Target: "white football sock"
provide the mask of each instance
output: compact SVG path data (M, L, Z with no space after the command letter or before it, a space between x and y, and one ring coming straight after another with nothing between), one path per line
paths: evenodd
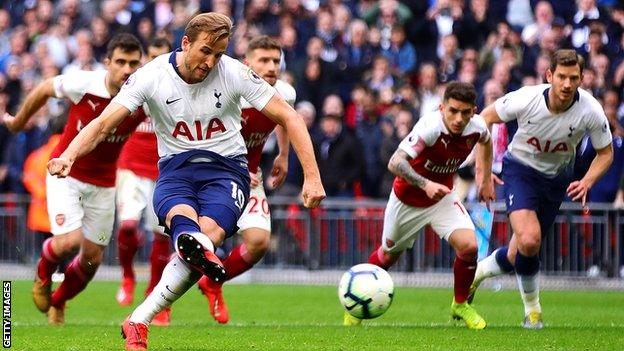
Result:
M198 232L186 232L186 233L194 238L206 249L214 253L215 249L215 247L213 243L210 238L206 235L202 233ZM179 257L177 239L175 245L176 252L177 252Z
M526 315L531 312L537 312L541 313L541 307L539 299L539 272L534 275L520 275L516 274L517 279L519 288L524 306L525 314Z
M482 260L478 262L474 280L473 284L476 286L479 286L483 280L496 276L501 275L506 272L501 268L496 259L496 254L499 249L497 249L488 256Z
M130 317L130 321L137 323L142 323L148 325L156 314L168 307L181 296L198 281L201 275L185 263L176 255L166 266L163 272L160 280L146 299L135 309Z

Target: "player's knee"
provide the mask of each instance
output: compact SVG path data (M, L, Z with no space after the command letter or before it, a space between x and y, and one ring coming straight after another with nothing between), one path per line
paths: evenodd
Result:
M103 253L95 250L86 250L81 252L80 263L83 271L87 273L94 274L97 269L100 265L102 261L103 257Z
M80 237L75 235L67 234L63 234L65 235L60 235L54 238L54 246L55 252L58 256L62 257L66 257L70 256L74 254L79 251L80 245Z
M221 230L222 231L216 230L213 229L215 228L204 228L202 225L201 230L201 232L207 236L211 240L215 247L219 247L222 243L225 238L225 233Z
M475 261L477 257L478 248L476 242L470 242L468 243L462 247L457 249L456 252L457 257L458 257L464 261L469 262Z
M523 235L518 238L518 244L520 251L524 254L533 255L538 253L540 248L541 243L541 239L539 235Z
M138 228L138 224L140 223L136 220L122 220L119 225L120 233L122 233L135 232Z
M269 248L270 240L270 234L262 232L258 232L256 235L245 237L245 243L247 247L247 251L256 259L262 258Z

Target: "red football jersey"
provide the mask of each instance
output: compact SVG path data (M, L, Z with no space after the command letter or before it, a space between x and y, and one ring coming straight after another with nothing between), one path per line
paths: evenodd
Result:
M248 164L249 171L253 173L257 172L260 162L263 148L269 136L277 124L265 116L259 111L251 107L246 101L242 100L242 126L241 133L246 143ZM295 92L294 88L284 81L278 80L274 86L282 98L292 106L295 100Z
M52 153L51 158L58 157L68 146L81 129L94 119L99 116L112 99L105 85L106 71L77 71L72 73L58 76L54 78L54 87L56 96L69 98L72 103L69 110L68 119L59 143ZM146 117L144 111L140 109L125 119L115 130L113 134L109 136L103 141L90 153L75 161L69 175L83 182L104 187L111 187L115 186L117 162L122 147L130 135Z
M121 152L118 163L118 168L130 170L138 176L156 180L158 176L158 169L157 164L159 159L157 147L157 139L152 126L149 116L137 127L135 132L129 138Z
M411 155L410 166L420 175L430 180L452 188L454 175L460 166L470 153L477 142L486 142L491 137L483 119L478 115L474 115L461 135L452 135L445 126L440 112L437 111L421 118L410 133L401 143L398 147ZM395 177L393 187L394 192L401 201L411 206L418 207L428 207L438 202L429 198L423 190L410 184L402 178Z

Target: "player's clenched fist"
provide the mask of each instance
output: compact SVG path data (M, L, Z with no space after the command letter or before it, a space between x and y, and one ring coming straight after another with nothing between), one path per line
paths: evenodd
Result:
M319 206L321 202L326 196L324 189L321 183L320 179L316 180L304 181L302 193L303 203L306 208L315 208Z
M47 164L47 168L49 173L54 176L61 178L66 177L69 173L71 168L72 162L65 158L60 157L58 158L54 158L50 160Z

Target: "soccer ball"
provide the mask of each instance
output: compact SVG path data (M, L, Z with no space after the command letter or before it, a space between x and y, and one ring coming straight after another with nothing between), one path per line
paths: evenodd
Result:
M372 264L365 263L351 267L348 271L344 273L340 281L338 292L340 301L346 311L356 318L363 319L370 319L378 317L388 310L392 302L394 293L394 285L391 277L384 269Z

